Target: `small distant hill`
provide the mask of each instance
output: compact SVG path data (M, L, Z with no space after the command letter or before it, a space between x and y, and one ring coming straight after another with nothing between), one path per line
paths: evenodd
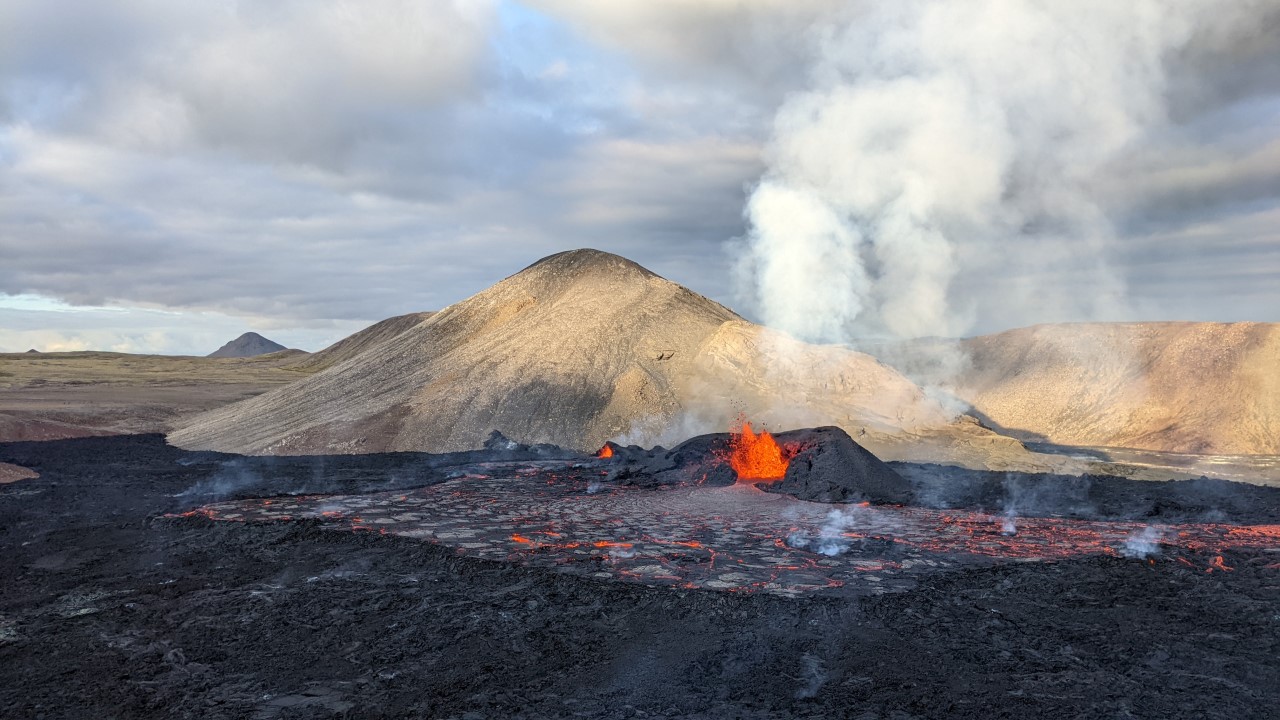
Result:
M216 351L206 356L212 358L235 358L254 357L288 349L287 348L254 332L247 332L237 338L227 343Z
M40 354L40 351L37 350L33 348L26 351L26 354Z

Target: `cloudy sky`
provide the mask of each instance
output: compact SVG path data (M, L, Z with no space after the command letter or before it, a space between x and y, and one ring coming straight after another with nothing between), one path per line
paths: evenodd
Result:
M313 351L375 320L454 303L548 254L581 246L616 252L758 319L816 340L847 341L851 334L972 334L1039 322L1096 319L1280 320L1280 0L1083 2L988 0L966 4L834 2L830 0L528 0L279 0L0 0L0 351L82 349L204 354L249 328L289 345Z

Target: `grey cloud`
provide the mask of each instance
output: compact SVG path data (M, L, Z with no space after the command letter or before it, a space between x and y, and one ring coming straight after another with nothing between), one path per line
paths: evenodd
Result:
M377 57L393 26L362 45L374 58L327 48L342 31L324 23L337 12L356 12L344 3L245 4L234 17L206 4L133 2L56 14L37 3L6 4L4 9L24 15L27 30L0 82L17 115L0 132L0 180L8 191L0 200L0 253L13 260L0 268L0 292L36 292L92 305L111 300L294 318L377 319L391 314L439 307L480 289L536 258L575 245L598 245L672 268L667 256L712 252L726 233L740 232L741 185L755 170L738 143L714 141L705 149L687 131L675 138L652 132L644 107L630 106L609 89L619 70L607 60L580 62L572 47L558 75L502 63L489 53L496 32L490 18L462 17L470 3L381 4L395 11L424 6L456 41L453 53L430 38L412 46L404 64ZM654 152L654 160L607 151L630 142ZM58 101L34 101L27 87L38 87Z
M687 2L683 0L653 0L637 3L596 2L592 0L532 0L528 3L568 19L604 47L621 49L660 73L666 83L693 81L708 89L731 82L736 93L758 102L773 103L803 82L814 49L808 39L833 16L856 11L858 5L834 0L712 0L705 2Z
M1110 172L1099 179L1098 192L1110 201L1115 212L1136 232L1173 227L1214 217L1252 211L1260 206L1271 206L1280 196L1280 136L1260 136L1242 144L1238 136L1227 135L1210 141L1181 138L1158 144L1110 168ZM1280 106L1270 112L1254 110L1258 117L1280 123Z
M58 119L59 125L120 145L171 151L195 143L232 148L251 155L327 165L337 164L364 137L398 113L437 106L475 91L477 77L487 70L487 45L494 10L489 2L383 0L358 5L340 2L214 3L136 0L116 3L17 3L10 35L13 75L66 89L77 97Z
M1219 11L1202 17L1186 43L1176 49L1169 59L1171 82L1167 93L1170 115L1179 124L1190 122L1203 112L1214 112L1223 107L1245 101L1252 97L1274 95L1280 91L1280 5L1273 0L1237 0L1218 6Z
M544 0L528 3L549 15L523 25L503 18L518 5L434 1L219 3L132 0L47 3L0 1L0 293L34 292L82 303L135 303L307 325L333 320L353 324L451 303L552 252L585 245L618 252L726 303L734 297L730 238L744 235L743 204L773 158L760 155L786 97L822 81L814 60L834 33L879 4L805 0L620 3ZM1132 296L1132 313L1170 306L1170 288L1212 264L1215 280L1196 283L1205 314L1226 313L1243 298L1280 300L1243 275L1273 258L1260 217L1277 204L1271 103L1276 93L1275 3L1256 2L1191 30L1191 40L1166 59L1170 83L1160 96L1170 118L1085 183L1122 232L1121 243L1044 249L1038 263L1033 242L1008 255L989 253L958 275L948 301L971 310L976 329L1052 319L1081 319L1082 309L1010 304L989 295L992 287L1054 287L1062 296L1091 285L1088 260L1104 253ZM1041 162L1017 163L1010 191L1029 207L1038 201L1031 189L1054 180ZM825 147L834 167L854 162L835 146ZM972 187L972 167L957 169L956 188Z

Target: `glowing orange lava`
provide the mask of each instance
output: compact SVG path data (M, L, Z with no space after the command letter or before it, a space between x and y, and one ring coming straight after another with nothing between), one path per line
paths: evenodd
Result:
M606 459L614 456L614 452L612 448L609 444L606 444L598 451L597 456L599 458Z
M758 434L754 433L749 422L742 420L740 428L732 433L728 461L740 480L759 480L766 481L782 479L785 475L790 457L768 431L763 430Z

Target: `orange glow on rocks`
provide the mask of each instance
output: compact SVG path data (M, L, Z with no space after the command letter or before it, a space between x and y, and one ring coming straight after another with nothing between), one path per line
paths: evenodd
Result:
M1231 571L1235 568L1226 565L1223 555L1217 555L1210 561L1210 565L1206 572L1212 572L1216 569L1220 571Z
M742 420L739 428L732 433L728 461L740 480L774 481L782 479L785 475L791 454L786 452L768 431L762 430L758 434L754 433L749 422Z
M605 444L597 453L597 457L603 459L611 458L614 456L614 452L612 448L609 444Z

